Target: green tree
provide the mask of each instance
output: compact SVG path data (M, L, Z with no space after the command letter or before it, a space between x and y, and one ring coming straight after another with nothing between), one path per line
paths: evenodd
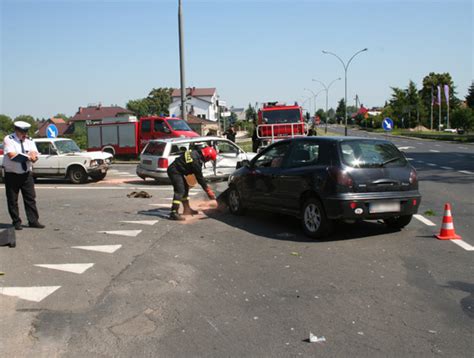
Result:
M468 91L468 93L466 97L465 96L467 106L472 109L474 109L474 83L473 81Z
M336 109L336 119L338 123L339 123L344 120L345 110L345 102L343 98L338 102L338 105Z
M64 120L65 122L69 121L70 118L66 115L62 113L59 113L55 115L54 118L60 118Z
M394 122L395 126L400 127L405 127L404 122L406 111L408 104L407 93L405 90L395 87L391 87L392 91L393 91L392 96L389 102L390 111L392 115L392 119Z
M255 110L251 105L250 102L248 106L248 107L245 112L245 117L247 121L256 121L257 119L257 114Z
M316 113L316 116L320 118L321 123L325 123L327 118L327 116L326 112L322 109L318 109Z
M9 116L1 114L0 117L0 141L2 141L5 136L12 132L13 132L13 122L11 118Z
M173 90L172 88L155 88L151 90L146 99L148 106L149 113L155 115L169 115L169 106L171 103L171 94Z
M451 115L450 121L453 128L461 128L467 131L471 131L474 127L474 110L470 108L456 108Z
M131 111L133 112L133 114L139 118L145 116L149 114L148 105L147 101L144 99L139 99L137 100L131 100L126 104L126 108Z

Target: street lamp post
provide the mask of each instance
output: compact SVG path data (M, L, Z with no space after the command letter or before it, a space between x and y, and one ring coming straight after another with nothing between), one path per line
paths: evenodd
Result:
M338 78L334 80L327 86L321 81L316 79L312 79L312 81L319 82L323 86L326 93L326 118L325 129L325 133L327 133L328 123L328 91L332 84L339 80L341 80L340 76L339 78Z
M364 48L353 55L346 64L344 62L339 56L334 53L327 51L323 50L321 51L325 54L329 54L334 56L340 61L344 68L345 74L345 119L345 136L347 136L347 73L348 67L351 62L356 55L360 53L368 50L368 48Z
M183 1L179 0L178 12L179 34L179 44L180 66L180 76L181 98L181 115L182 119L187 120L186 96L187 95L185 85L185 79L184 56L184 35L183 30L182 7L182 2Z
M305 88L304 89L304 90L311 92L313 96L313 109L315 112L315 105L316 107L315 100L316 96L317 96L311 89ZM310 101L310 113L311 111L311 99Z

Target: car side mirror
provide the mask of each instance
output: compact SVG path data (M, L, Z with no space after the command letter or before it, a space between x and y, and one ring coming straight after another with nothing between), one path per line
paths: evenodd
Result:
M57 149L55 148L51 148L50 151L50 155L57 155L58 153Z
M250 162L247 160L244 160L237 162L236 169L238 169L242 167L246 167L249 168L250 166Z

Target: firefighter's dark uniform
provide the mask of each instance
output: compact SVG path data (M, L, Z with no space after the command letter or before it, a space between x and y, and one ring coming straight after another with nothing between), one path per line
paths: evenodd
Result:
M185 152L179 157L168 167L167 172L168 176L170 179L174 189L174 193L171 211L171 215L177 215L180 204L182 203L184 208L184 214L197 214L197 211L192 210L189 205L189 199L188 195L189 191L189 186L185 178L186 175L194 174L197 181L206 192L209 190L207 183L202 174L202 166L205 161L203 155L200 150L194 149Z

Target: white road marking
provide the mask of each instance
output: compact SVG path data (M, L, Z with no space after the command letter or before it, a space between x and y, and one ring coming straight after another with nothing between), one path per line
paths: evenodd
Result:
M469 149L466 147L457 147L460 149Z
M119 222L126 223L137 224L148 225L152 226L158 222L158 220L142 220L140 221L121 221Z
M416 148L412 146L404 146L402 147L398 147L399 150L403 150L414 149Z
M62 286L35 286L33 287L0 287L0 294L4 294L2 295L17 297L21 299L30 301L39 302L54 292Z
M422 216L423 215L416 214L412 216L426 225L429 226L436 226L436 224Z
M85 250L90 251L94 251L106 253L113 253L122 247L122 245L94 245L90 246L73 246L72 248Z
M458 172L465 174L472 175L474 174L474 172L473 172L463 170L461 171Z
M153 206L166 207L170 206L170 203L161 204L157 203L152 203L154 204L148 204L149 206Z
M435 146L440 147L442 145L438 144L435 144Z
M447 170L452 170L455 168L450 167L442 166L440 168Z
M462 240L458 239L459 240L450 240L450 241L459 246L468 251L474 251L474 247L467 243Z
M431 152L438 153L441 151L437 150L434 150L432 149L428 151L430 151Z
M436 164L430 163L425 163L429 166L438 166Z
M85 273L84 272L88 269L95 265L92 263L83 263L79 264L35 264L34 266L52 269L64 271L79 274Z
M115 231L98 231L98 233L102 233L110 235L118 235L122 236L135 237L138 235L143 231L141 230L117 230Z

